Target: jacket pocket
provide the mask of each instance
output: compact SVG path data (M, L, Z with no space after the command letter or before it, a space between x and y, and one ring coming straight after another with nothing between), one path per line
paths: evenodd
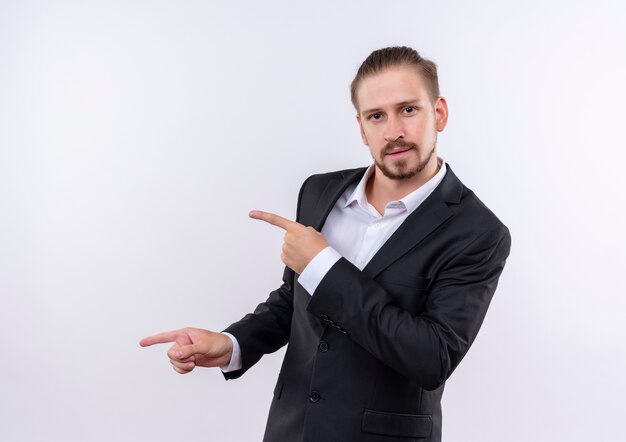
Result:
M365 409L362 422L362 431L366 433L403 437L425 438L430 436L432 431L432 415L420 415L393 413Z
M275 400L279 400L280 399L284 383L283 379L279 377L273 392L274 398Z

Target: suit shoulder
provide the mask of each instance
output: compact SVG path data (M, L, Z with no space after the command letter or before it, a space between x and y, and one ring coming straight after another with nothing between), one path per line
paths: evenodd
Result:
M314 174L308 177L305 181L306 182L310 180L321 181L326 181L334 179L343 179L359 172L364 171L368 168L366 167L359 167L357 168L353 168Z
M447 201L451 203L449 207L455 212L457 222L461 222L468 231L475 234L468 236L480 235L488 231L498 236L511 236L507 227L481 199L455 175L451 174L452 175L450 183L445 191L448 197ZM461 228L458 224L456 228Z
M303 182L301 190L309 186L316 188L320 186L325 186L329 182L337 180L341 181L355 175L365 171L368 167L361 167L357 168L353 168L314 174L310 176Z
M481 236L486 234L498 238L507 238L510 242L510 233L508 228L486 204L470 189L464 186L460 203L453 209L458 217L474 234L469 236Z

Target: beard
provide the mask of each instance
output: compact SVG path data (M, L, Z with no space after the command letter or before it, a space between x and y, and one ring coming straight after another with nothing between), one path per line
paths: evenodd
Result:
M418 156L418 163L414 167L410 168L406 159L391 159L392 167L387 166L383 160L379 161L372 155L376 165L385 176L393 180L403 180L411 178L415 176L423 170L429 162L435 150L436 144L436 138L431 149L425 158L421 158L417 144L410 142L406 142L400 139L392 142L388 142L381 151L381 158L385 158L385 156L395 148L400 147L415 151Z

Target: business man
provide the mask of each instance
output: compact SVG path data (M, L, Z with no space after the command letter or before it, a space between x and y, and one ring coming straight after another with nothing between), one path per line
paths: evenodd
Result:
M263 356L289 343L274 391L264 441L441 441L441 398L445 382L466 353L478 333L511 247L509 231L436 153L437 133L444 130L448 116L447 102L439 93L436 66L406 46L375 50L360 66L350 91L363 141L375 162L368 167L310 176L301 186L295 222L270 213L253 210L249 215L285 230L281 259L286 264L282 285L250 314L220 333L188 328L159 334L140 341L142 346L175 341L167 354L176 372L188 373L197 366L220 366L228 379L239 377Z

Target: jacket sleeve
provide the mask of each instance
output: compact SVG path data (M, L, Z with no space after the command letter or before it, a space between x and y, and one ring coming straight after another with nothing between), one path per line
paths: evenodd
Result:
M310 301L307 310L325 322L333 325L378 359L427 390L434 390L443 384L463 358L476 336L485 316L510 250L511 239L507 228L500 224L497 228L482 232L473 240L438 273L429 292L424 309L421 314L415 315L396 306L393 299L381 284L369 277L344 258L340 259L324 277Z
M295 281L295 272L285 265L282 279L283 283L279 288L271 292L267 300L259 304L253 312L246 315L240 320L232 324L223 331L232 334L237 340L240 345L242 366L240 370L229 372L223 374L226 379L234 379L241 376L265 354L275 352L288 342L290 335L293 312L293 293ZM296 220L299 220L301 203L303 191L310 176L303 184L299 192L296 215Z

